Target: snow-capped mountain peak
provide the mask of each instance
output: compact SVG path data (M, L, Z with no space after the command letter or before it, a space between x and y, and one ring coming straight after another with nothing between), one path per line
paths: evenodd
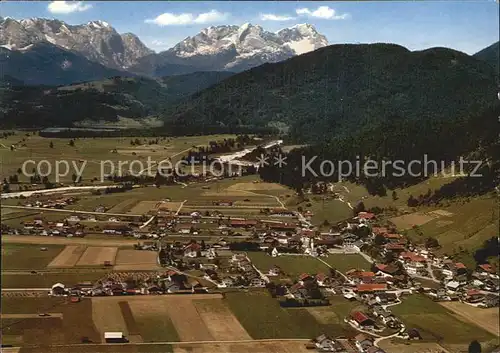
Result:
M25 48L31 44L47 42L65 49L77 52L90 60L98 62L106 66L117 69L123 69L135 64L139 58L153 53L137 37L121 36L111 25L106 22L98 20L79 25L71 25L59 20L40 18L33 18L20 20L0 18L0 45L8 45L14 50Z
M326 38L317 32L313 25L301 24L281 30L275 33L265 30L260 26L248 22L238 26L212 26L202 29L196 36L188 37L178 44L160 55L185 59L211 56L224 57L226 61L219 69L243 69L264 63L280 61L328 45Z
M328 45L326 37L317 32L316 28L309 24L299 24L289 28L285 28L281 30L276 33L284 42L288 46L298 55L306 53Z
M89 21L87 25L94 27L92 28L100 29L107 28L111 28L111 27L107 22L98 20L96 21Z

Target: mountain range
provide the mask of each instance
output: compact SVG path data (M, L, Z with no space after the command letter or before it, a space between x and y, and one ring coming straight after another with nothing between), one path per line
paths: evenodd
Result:
M155 53L144 45L137 36L131 33L120 34L108 23L101 21L93 21L79 25L71 25L59 20L37 18L18 20L0 17L0 40L3 74L13 76L31 83L56 84L66 84L88 79L85 75L72 77L65 72L69 64L77 71L89 71L90 65L85 60L112 70L121 70L123 76L142 75L153 77L191 73L199 71L222 71L239 72L264 63L281 61L328 45L327 38L318 33L312 25L304 24L284 29L276 33L266 31L260 26L247 23L241 26L219 26L206 28L196 35L185 39L167 51ZM39 67L34 75L39 77L30 79L27 73L24 78L18 77L25 67L29 71L30 57L42 57L38 60L48 64L47 73ZM90 69L99 76L91 75L90 79L98 79L116 75L116 71L106 72L101 66L95 66ZM51 63L47 53L57 53L55 62ZM44 81L46 76L56 76L55 80ZM60 58L65 55L72 58L65 58L61 63Z
M312 25L302 24L281 30L275 33L266 31L260 26L247 23L241 26L226 26L208 27L195 36L187 38L170 49L161 53L147 56L138 60L140 63L130 69L133 72L156 76L163 76L171 73L172 67L183 66L185 70L206 71L226 71L240 72L265 63L281 61L329 45L326 37L318 33Z

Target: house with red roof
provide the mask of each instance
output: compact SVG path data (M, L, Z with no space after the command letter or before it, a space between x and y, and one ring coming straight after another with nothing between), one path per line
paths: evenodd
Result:
M323 273L320 273L316 275L315 278L319 286L323 286L327 283L325 283L329 278L328 276Z
M296 224L280 223L269 223L268 226L270 230L277 231L287 232L288 231L293 232L297 229L297 225Z
M359 212L356 218L357 219L367 221L367 220L371 220L375 218L375 214L374 213L366 212Z
M184 256L194 258L198 256L198 255L201 251L201 245L197 243L191 243L187 245L186 245L183 250L184 252Z
M406 249L405 245L397 243L388 243L383 246L383 255L387 255L389 253L398 254L406 250Z
M355 290L356 291L360 294L367 294L365 293L371 294L385 291L388 289L387 284L383 283L372 283L368 284L364 283L359 283L361 284L356 285Z
M346 272L346 275L349 280L350 285L351 284L356 284L361 283L372 282L372 279L377 275L373 272L354 269L353 269Z
M478 303L484 300L485 295L483 294L479 291L475 289L470 289L465 293L464 300L465 301L469 303Z
M299 283L303 283L302 284L306 281L314 279L312 278L314 277L306 273L304 273L299 276Z
M478 266L476 272L477 272L482 276L488 276L492 278L498 279L499 277L496 270L492 265L488 264L482 264Z
M452 278L455 276L459 276L467 273L467 269L465 265L462 263L458 263L448 262L443 268L441 273L447 277Z
M366 330L373 329L375 328L375 324L373 319L370 318L365 314L359 311L355 311L351 313L350 318L351 323L353 323L356 327L361 328Z
M381 235L386 239L386 241L389 243L400 243L403 238L404 237L400 234L394 233L386 233Z
M422 269L426 267L426 263L427 259L424 257L412 252L402 252L399 257L399 258L403 260L405 269L409 274L413 274L413 275L417 274L419 269Z
M387 233L388 233L388 229L385 227L373 227L372 229L372 233L375 235L383 235Z

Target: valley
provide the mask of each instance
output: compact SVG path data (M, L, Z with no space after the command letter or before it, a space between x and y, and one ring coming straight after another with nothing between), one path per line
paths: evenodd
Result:
M494 37L496 3L403 3L255 2L233 2L73 2L0 3L0 137L1 351L18 353L73 352L148 353L187 352L494 353L499 349L500 264L499 259L500 185L498 66L498 43ZM451 22L436 15L450 14Z

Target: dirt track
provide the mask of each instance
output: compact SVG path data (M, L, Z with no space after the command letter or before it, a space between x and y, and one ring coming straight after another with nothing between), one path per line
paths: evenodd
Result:
M186 345L187 344L178 345L174 345L174 353L232 353L236 352L241 353L273 353L277 352L284 353L303 353L307 352L309 353L312 351L305 349L305 341L271 342L267 342L258 341L254 342L228 343L211 343L209 344L205 343L197 344L197 343Z
M489 308L485 309L481 308L477 308L467 304L458 302L440 302L440 304L457 315L459 319L463 319L474 324L495 335L499 336L500 325L499 322L500 320L498 308Z

